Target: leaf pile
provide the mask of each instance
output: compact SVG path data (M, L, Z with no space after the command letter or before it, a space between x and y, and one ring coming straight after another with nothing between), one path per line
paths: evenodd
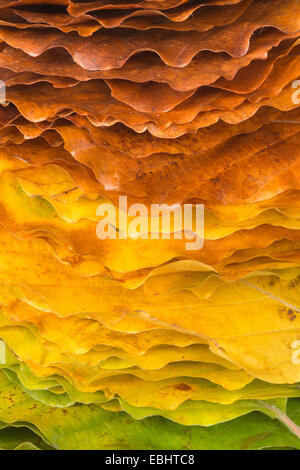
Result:
M0 449L231 449L300 448L300 318L300 81L300 3L296 0L140 0L131 3L120 0L1 0L0 5L0 77L6 88L6 102L0 105ZM183 229L173 226L167 235L160 226L158 239L150 239L147 215L139 238L101 239L97 238L98 206L104 203L119 214L118 197L127 195L129 204L205 204L204 248L186 251L186 239L172 236Z

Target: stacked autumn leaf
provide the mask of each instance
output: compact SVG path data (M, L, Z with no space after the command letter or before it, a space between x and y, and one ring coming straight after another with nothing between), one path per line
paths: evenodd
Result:
M0 448L114 449L222 449L300 448L300 366L297 354L300 343L300 114L297 88L300 71L300 3L296 0L142 0L132 3L122 0L71 1L67 0L1 0L0 5L0 78L6 86L6 102L0 107L0 303L1 372L0 379ZM184 238L99 239L96 232L98 206L104 202L117 210L119 195L127 195L129 203L158 204L205 204L205 238L202 250L186 250Z

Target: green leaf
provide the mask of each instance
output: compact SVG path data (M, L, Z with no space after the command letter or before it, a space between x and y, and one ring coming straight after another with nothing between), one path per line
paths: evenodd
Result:
M24 427L5 426L0 431L0 449L3 450L50 450L53 449L43 441L40 436L28 428Z
M69 450L80 449L123 449L134 450L143 449L147 450L174 449L219 449L259 449L271 447L287 447L300 449L300 440L294 435L280 421L271 418L261 413L252 413L225 423L209 427L193 426L183 426L161 417L151 417L141 420L134 420L124 412L111 412L103 410L96 405L77 405L64 409L51 407L34 400L16 385L9 381L1 371L0 376L0 420L4 422L25 425L34 429L38 428L41 435L56 448ZM289 401L288 408L294 416L296 422L300 422L300 399Z

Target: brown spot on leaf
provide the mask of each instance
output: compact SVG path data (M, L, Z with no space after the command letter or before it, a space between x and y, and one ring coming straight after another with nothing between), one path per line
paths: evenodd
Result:
M177 390L183 391L187 391L191 390L191 387L188 385L184 383L178 383L180 384L176 384L174 388Z

